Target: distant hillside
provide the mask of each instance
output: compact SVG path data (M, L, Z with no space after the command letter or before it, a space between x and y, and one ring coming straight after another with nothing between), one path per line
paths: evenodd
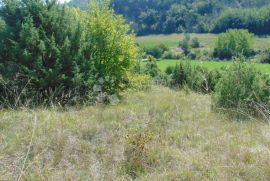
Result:
M199 33L208 32L221 32L231 28L245 28L256 34L270 34L270 6L265 7L270 4L270 0L190 0L112 0L111 6L113 7L116 13L121 14L130 22L133 22L134 30L140 35L147 34L170 33L193 32ZM82 9L87 9L87 0L71 0L69 5L81 8Z

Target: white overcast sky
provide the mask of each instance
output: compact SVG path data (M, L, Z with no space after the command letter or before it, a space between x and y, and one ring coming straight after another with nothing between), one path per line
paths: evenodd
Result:
M57 0L61 3L69 2L71 0Z

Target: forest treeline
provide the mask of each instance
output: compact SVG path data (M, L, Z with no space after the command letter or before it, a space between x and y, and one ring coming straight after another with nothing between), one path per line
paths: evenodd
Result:
M220 33L232 28L247 29L252 33L261 35L264 34L270 34L270 4L269 0L207 0L209 1L201 0L134 0L112 0L111 5L117 14L122 14L126 20L133 23L133 28L138 35L153 34L157 34L184 33L182 32L191 33L191 32L198 33ZM68 5L80 7L82 9L87 9L87 0L72 0Z

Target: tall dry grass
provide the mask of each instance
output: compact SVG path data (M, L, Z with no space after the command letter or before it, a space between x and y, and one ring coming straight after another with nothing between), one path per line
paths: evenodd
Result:
M138 92L128 92L124 94L122 104L108 106L100 105L80 109L72 108L65 110L61 110L53 108L32 110L24 109L19 111L9 110L0 110L0 180L129 180L133 179L142 180L263 180L270 180L270 124L259 121L252 121L238 122L212 112L210 97L193 93L177 92L161 87L153 87L151 91Z

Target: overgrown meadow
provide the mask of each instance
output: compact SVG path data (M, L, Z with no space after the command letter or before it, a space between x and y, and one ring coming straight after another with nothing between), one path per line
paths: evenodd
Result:
M215 26L221 34L192 34L152 35L136 38L136 29L121 16L116 6L116 13L110 1L93 1L83 10L53 1L29 0L20 1L14 0L3 0L0 7L0 180L199 180L270 180L270 66L269 37L262 37L252 33L250 27L238 29L223 26L232 11L226 10L218 18L223 20ZM265 1L256 2L256 7L261 9L255 17L266 13L269 8L260 7ZM243 13L252 13L246 9L236 15L242 18ZM145 27L139 31L146 33L153 28ZM243 2L244 7L249 6ZM251 29L256 33L257 29Z

